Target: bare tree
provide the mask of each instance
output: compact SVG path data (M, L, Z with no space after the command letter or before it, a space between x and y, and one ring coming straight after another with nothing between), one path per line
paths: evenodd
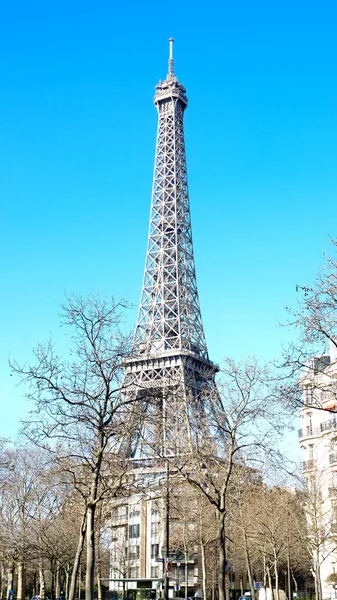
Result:
M292 405L299 407L304 426L300 433L301 438L318 438L307 445L304 439L303 445L308 457L303 466L306 473L307 484L313 493L307 493L307 544L311 551L312 568L315 579L316 597L320 598L322 594L321 565L330 553L332 532L329 530L333 511L328 499L324 503L322 496L328 494L330 457L323 446L328 439L330 443L330 450L334 449L335 438L332 434L336 427L337 385L337 263L336 255L337 240L331 240L332 248L332 256L325 255L325 261L312 286L297 286L299 297L297 306L288 308L289 318L287 325L294 328L296 337L284 353L284 365L288 370L287 377L284 381L284 395ZM325 421L322 410L334 415ZM325 431L329 432L324 441Z
M256 359L238 364L228 358L224 365L219 397L208 397L200 407L199 418L190 426L195 428L193 442L186 445L186 449L177 457L171 459L175 467L188 482L201 493L215 511L217 519L218 575L218 586L219 600L225 600L225 580L227 557L226 551L229 534L227 526L230 497L234 473L243 473L248 469L255 470L263 465L266 452L276 460L280 457L274 441L284 426L282 409L274 382L267 368L258 364ZM253 582L250 582L252 594L254 594Z
M307 525L303 499L303 495L296 487L290 487L287 481L282 477L278 485L270 486L263 482L261 477L252 478L247 477L244 485L236 484L233 488L231 511L232 526L231 565L235 572L247 573L249 580L261 581L264 588L269 587L275 589L275 596L278 597L281 579L288 597L292 597L291 591L292 581L297 585L296 577L306 578L310 577L310 564L308 550L306 542ZM293 477L289 480L294 483Z
M129 340L121 331L124 310L128 305L124 302L117 302L113 299L100 301L96 296L70 298L62 308L61 323L70 329L71 348L69 360L58 355L51 341L45 344L40 344L34 352L35 362L24 366L12 362L12 367L17 376L30 388L26 396L35 403L35 409L24 425L23 431L31 442L49 452L53 459L72 480L72 484L83 499L83 509L77 551L75 557L69 593L70 600L74 600L77 575L84 542L86 538L86 600L92 600L93 594L95 563L95 517L97 504L104 498L116 495L125 482L126 467L123 460L132 440L133 434L130 419L126 428L129 404L135 400L129 395L121 393L122 362L128 351ZM137 426L134 419L132 425Z
M184 595L186 600L188 597L188 586L190 582L191 563L194 568L194 559L198 550L198 561L201 568L200 578L204 592L203 597L206 597L206 556L205 552L207 544L211 536L213 542L216 536L215 529L215 515L214 510L209 511L209 506L200 492L189 485L180 476L180 480L175 483L174 490L170 495L170 551L176 553L180 565L177 569L179 583L184 583ZM181 567L183 567L183 573L181 573Z
M315 585L315 593L317 600L322 600L322 582L321 571L322 565L329 556L337 550L336 520L331 520L331 509L329 503L329 498L323 498L323 487L321 479L325 475L317 470L311 473L311 477L307 479L305 488L302 494L303 504L306 520L306 526L302 531L302 538L311 561L311 569L314 577Z
M318 274L312 286L302 285L297 285L298 299L297 307L287 307L289 318L285 326L293 328L296 338L285 350L283 365L288 370L284 383L284 397L297 406L308 406L336 412L334 407L337 403L336 369L337 359L337 240L331 240L332 248L332 256L325 255L325 262ZM308 393L303 393L298 384L299 379L303 380L302 388L306 389ZM326 403L327 399L331 401L330 409Z
M254 576L256 572L255 568L257 559L256 555L258 518L260 514L261 498L261 490L264 486L260 473L254 469L243 469L234 471L231 487L229 509L231 525L231 566L236 573L246 573L250 588L254 587ZM240 583L243 594L243 582L241 577Z
M8 584L9 590L13 585L14 567L18 575L17 595L18 600L23 600L25 596L25 570L26 562L35 554L32 542L32 532L38 509L36 498L36 489L40 485L43 468L43 459L35 450L20 449L8 449L5 454L6 459L2 474L2 480L3 484L0 495L0 545L3 556L6 558L8 574Z

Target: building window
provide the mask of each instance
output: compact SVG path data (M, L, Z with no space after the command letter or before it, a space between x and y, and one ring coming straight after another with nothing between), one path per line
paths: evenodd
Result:
M158 578L159 574L159 570L158 566L152 566L151 569L151 578Z
M314 455L314 445L309 445L309 461L313 461Z
M129 549L129 560L138 560L140 556L140 546L138 545L134 546L131 546Z
M152 559L158 557L159 553L159 544L152 544L151 547L151 557Z
M128 506L126 505L122 505L117 508L117 512L118 520L122 521L128 519Z
M130 539L134 538L138 538L140 535L140 525L138 524L132 524L134 525L129 525L129 537Z
M312 419L312 413L308 413L307 418L307 427L306 434L311 435L313 434Z
M130 577L133 578L138 578L139 576L139 567L132 567L130 570Z
M311 387L305 387L303 391L303 396L304 404L308 406L312 406L313 402L313 388Z
M159 526L158 522L153 522L155 523L151 523L151 534L154 534L155 535L159 533Z

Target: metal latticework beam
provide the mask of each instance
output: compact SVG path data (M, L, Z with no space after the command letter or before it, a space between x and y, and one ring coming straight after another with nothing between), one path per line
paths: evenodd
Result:
M197 433L206 414L204 409L209 399L218 397L214 379L218 367L209 360L200 309L195 271L189 201L183 119L187 103L186 90L175 76L172 49L172 40L170 40L170 53L167 78L157 85L154 101L158 111L158 127L148 245L143 285L132 355L125 362L125 386L129 393L142 400L141 406L147 415L147 421L141 434L143 445L154 448L156 441L165 439L166 447L176 452L187 433L190 439ZM141 454L142 450L136 439L133 454Z

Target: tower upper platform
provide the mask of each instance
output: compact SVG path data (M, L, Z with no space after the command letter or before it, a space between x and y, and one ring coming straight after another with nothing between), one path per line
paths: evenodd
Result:
M178 80L174 73L173 45L174 40L171 37L169 41L170 45L170 51L168 63L168 72L167 76L165 80L158 83L156 87L156 92L154 100L156 106L162 101L166 99L179 98L184 105L187 106L188 102L186 95L186 90L182 84L178 82Z

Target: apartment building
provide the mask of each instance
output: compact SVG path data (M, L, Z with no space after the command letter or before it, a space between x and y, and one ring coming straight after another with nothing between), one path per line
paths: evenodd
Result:
M302 427L299 432L299 440L304 454L303 471L307 486L308 494L306 505L308 527L312 558L312 570L318 586L322 588L322 598L335 598L337 592L333 585L332 575L337 573L337 416L336 412L337 400L336 386L337 372L337 351L335 345L331 344L329 353L318 357L313 357L308 363L299 382L302 390L302 406L300 410L300 418L302 422Z
M163 595L163 582L168 561L169 596L185 596L186 586L189 596L195 595L198 585L198 572L197 557L190 547L188 553L182 551L183 540L181 535L181 544L176 544L181 524L174 513L171 501L170 514L170 534L174 545L170 544L169 557L166 561L166 522L167 516L166 477L165 466L158 464L152 459L139 459L134 461L135 487L140 483L141 492L132 494L128 499L119 499L112 508L110 519L110 576L109 589L118 595L134 599L146 597L157 598ZM171 485L171 495L175 487Z

